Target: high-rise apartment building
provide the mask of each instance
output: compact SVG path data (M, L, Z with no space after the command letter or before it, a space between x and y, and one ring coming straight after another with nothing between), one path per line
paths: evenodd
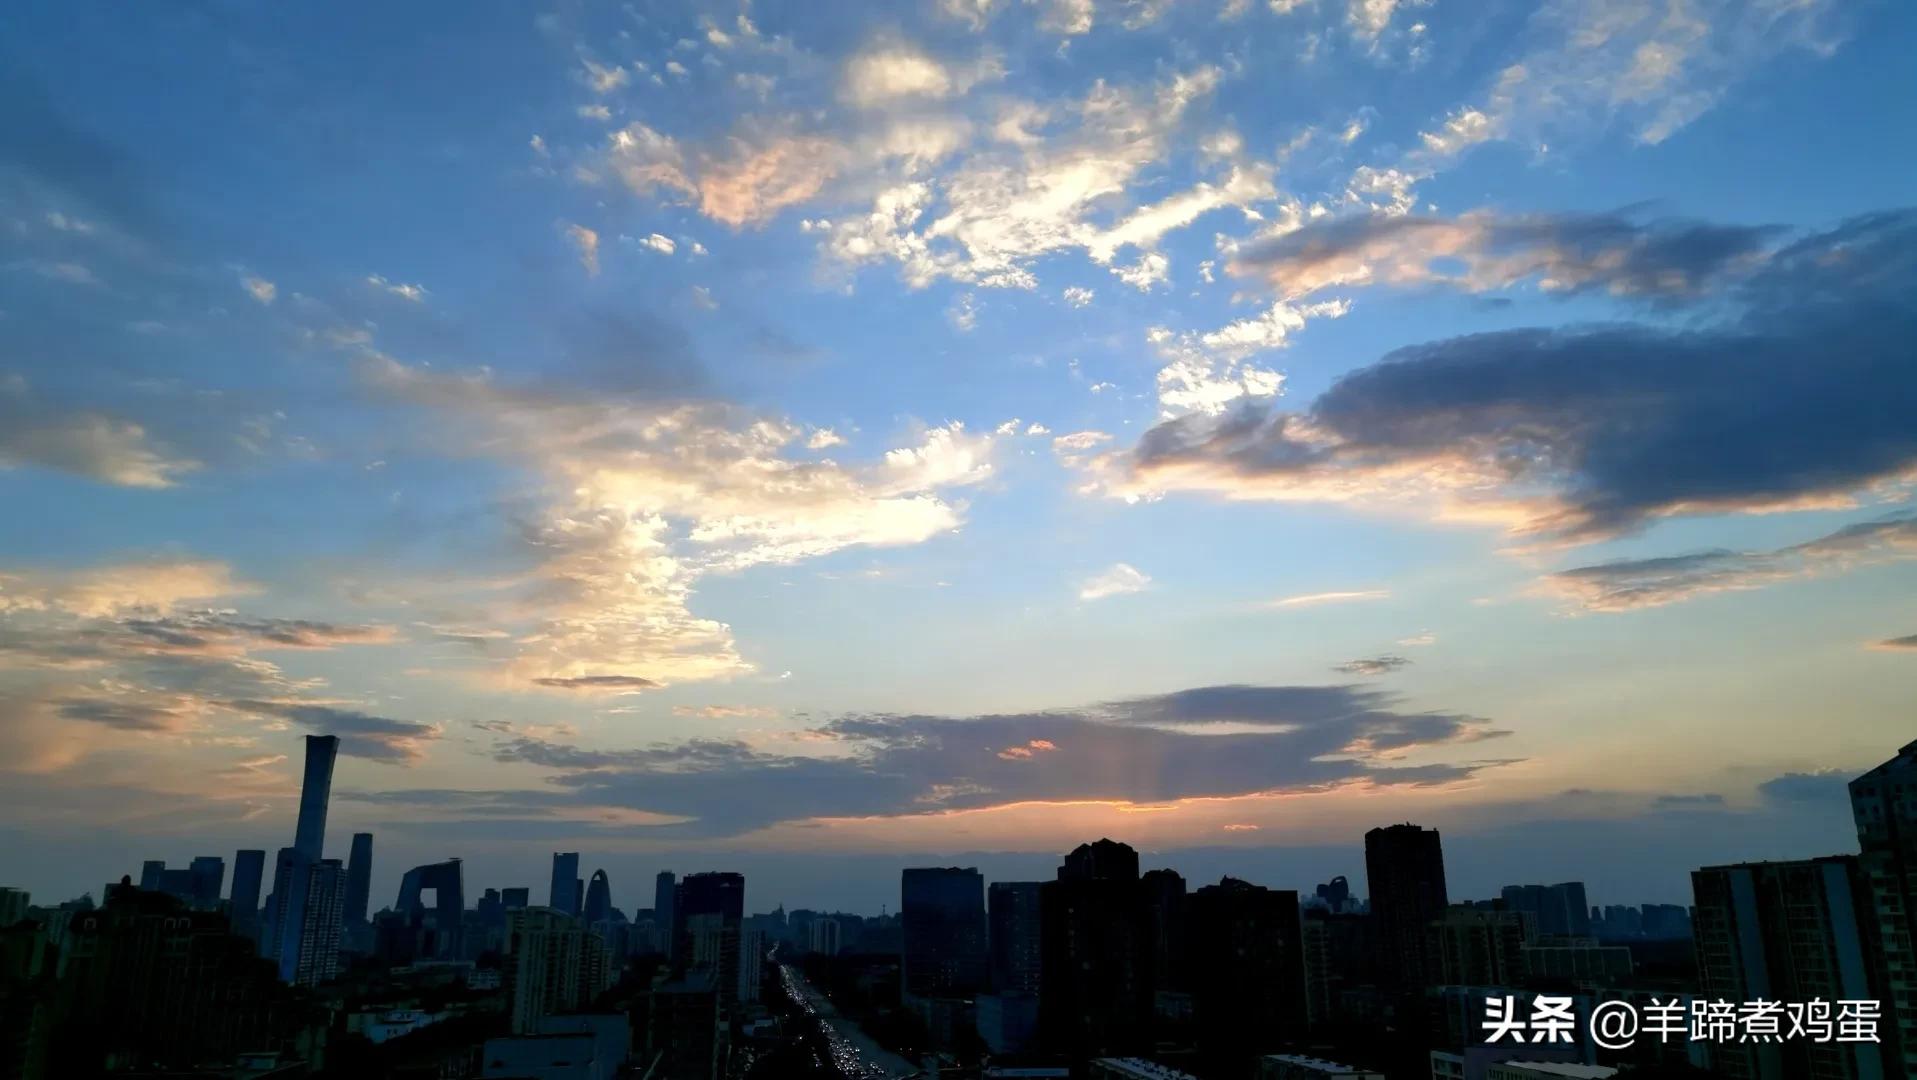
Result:
M1127 845L1103 839L1077 848L1065 858L1055 881L1045 882L1041 890L1041 954L1040 1039L1057 1051L1084 1058L1149 1049L1153 999L1149 937L1145 924L1136 852Z
M1859 858L1871 896L1876 939L1883 953L1884 1013L1894 1036L1893 1061L1908 1076L1917 1077L1917 745L1916 741L1902 747L1897 756L1851 782L1849 788L1861 853Z
M1788 862L1752 863L1706 867L1693 872L1695 945L1700 993L1705 1000L1802 1002L1887 999L1880 960L1883 956L1867 878L1858 858L1846 855ZM1727 1041L1710 1045L1711 1069L1734 1080L1862 1080L1899 1074L1884 1069L1883 1047L1875 1043L1844 1043L1797 1039L1776 1043Z
M366 921L369 911L374 834L362 832L353 834L347 865L347 890L343 917L348 924L356 926Z
M571 914L548 908L523 908L507 912L507 954L505 988L511 1032L523 1035L537 1031L541 1017L572 1011L589 1002L598 991L589 949L597 940Z
M322 859L307 865L299 936L295 953L296 963L290 981L298 985L318 985L336 977L339 970L340 946L346 878L344 865L338 859Z
M905 995L922 998L970 997L984 987L986 979L986 930L983 877L976 868L946 868L909 868L902 871L900 912L903 935L902 985Z
M1304 1038L1307 1024L1306 985L1299 905L1296 892L1270 889L1227 877L1217 884L1197 889L1189 895L1189 960L1200 1054L1226 1072L1244 1076L1260 1051Z
M743 922L744 879L741 874L726 872L691 873L677 883L673 903L674 925L673 967L678 973L701 967L712 969L714 986L722 1004L729 1009L736 1001L740 959L740 933Z
M1383 961L1382 978L1394 989L1410 992L1422 986L1427 975L1426 930L1430 922L1442 916L1448 902L1439 832L1408 823L1372 829L1365 835L1366 863L1370 908L1378 929Z
M989 982L994 991L1037 993L1040 987L1042 957L1040 947L1042 882L993 882L988 889Z
M1504 887L1501 894L1506 910L1522 913L1527 918L1527 930L1532 937L1590 937L1592 932L1589 907L1583 882L1567 882L1553 885L1514 885Z

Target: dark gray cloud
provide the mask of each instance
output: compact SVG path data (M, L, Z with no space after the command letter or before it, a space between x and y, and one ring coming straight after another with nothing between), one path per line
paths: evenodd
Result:
M1217 686L1049 712L977 716L857 715L839 718L806 734L817 754L770 753L742 741L710 738L630 749L594 749L523 735L499 740L491 751L497 760L549 769L552 788L540 793L388 793L380 799L491 814L533 809L613 807L691 820L666 829L708 836L734 835L777 823L825 817L886 816L981 808L1029 801L1104 800L1150 803L1193 797L1317 790L1348 784L1427 786L1462 780L1501 761L1404 764L1396 756L1413 750L1457 747L1507 734L1484 720L1459 714L1398 712L1394 695L1357 687Z
M1715 592L1747 590L1795 578L1809 577L1870 563L1917 558L1917 514L1905 512L1850 525L1810 541L1769 551L1747 552L1712 550L1679 555L1615 561L1568 569L1548 575L1543 583L1550 590L1594 611L1620 611L1660 606Z
M225 707L257 715L282 719L319 734L340 736L340 751L348 755L392 763L411 763L424 754L424 744L438 737L440 731L432 725L377 716L335 706L294 701L240 699L220 703Z
M76 698L60 701L57 706L58 715L66 719L78 720L124 730L151 732L177 731L185 725L187 718L176 709L146 701L93 698Z
M1696 329L1632 323L1480 334L1405 348L1342 378L1303 413L1276 412L1269 402L1248 400L1221 415L1192 414L1166 421L1146 433L1132 451L1099 461L1114 491L1201 490L1242 498L1352 500L1425 498L1444 511L1502 515L1519 528L1558 538L1588 539L1628 532L1659 516L1825 505L1917 471L1917 296L1917 211L1899 210L1865 216L1783 247L1725 296L1736 314Z
M1654 801L1654 806L1660 809L1716 808L1724 806L1726 801L1723 795L1714 793L1700 793L1698 794L1666 794L1658 796Z
M1903 636L1886 639L1874 643L1874 647L1886 650L1912 650L1917 651L1917 634Z
M1848 771L1821 770L1814 772L1798 772L1786 773L1758 784L1758 793L1768 801L1783 804L1826 803L1840 803L1846 807L1850 805L1848 784L1857 774Z
M1660 302L1687 301L1759 263L1783 230L1769 226L1730 226L1694 221L1641 221L1628 213L1501 216L1478 212L1453 219L1413 216L1368 215L1327 218L1239 252L1229 265L1234 274L1264 278L1283 294L1297 298L1343 282L1441 283L1474 291L1499 289L1535 277L1546 289L1566 296L1596 290Z
M1372 676L1388 674L1410 665L1412 661L1407 658L1396 655L1384 655L1376 657L1355 659L1338 665L1333 669L1342 673Z
M657 688L660 684L652 680L637 676L613 675L570 677L542 677L531 680L537 685L550 688L581 690L640 690Z

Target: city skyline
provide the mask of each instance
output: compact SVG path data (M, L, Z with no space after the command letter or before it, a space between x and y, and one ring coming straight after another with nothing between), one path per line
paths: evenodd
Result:
M258 851L343 860L373 833L370 881L351 868L349 905L389 906L407 869L461 860L467 886L546 887L552 852L576 852L630 909L656 872L743 871L752 902L876 912L901 866L979 866L986 882L1023 879L1090 837L1116 838L1201 887L1228 875L1281 890L1364 876L1364 832L1401 821L1441 830L1452 898L1575 879L1595 904L1685 901L1696 867L1854 851L1848 783L1907 743L1917 682L1917 430L1917 211L1907 207L1917 103L1897 82L1917 33L1908 4L1718 3L982 3L932 0L883 12L732 4L470 9L409 8L364 21L298 14L26 9L0 66L0 500L16 511L0 542L0 866L42 901L92 892L145 864ZM338 737L317 822L299 806L303 735Z

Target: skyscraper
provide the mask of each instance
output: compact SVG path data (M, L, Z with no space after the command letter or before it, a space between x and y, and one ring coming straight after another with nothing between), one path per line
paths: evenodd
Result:
M190 905L197 910L217 910L224 884L225 874L225 864L222 858L215 856L200 856L193 859L189 865L188 874L190 885Z
M235 931L243 935L257 935L260 903L260 894L266 852L258 849L242 849L236 852L230 897L230 918Z
M348 924L357 925L365 922L368 914L373 851L373 833L353 833L347 869L347 892L343 918Z
M710 967L721 1002L729 1007L736 999L740 958L740 932L743 921L744 876L729 871L688 874L676 887L674 901L674 938L673 963L676 974L697 967Z
M314 969L314 963L301 958L302 942L320 939L307 933L308 886L314 867L321 859L331 780L340 741L336 736L307 736L304 776L294 846L280 849L276 859L272 911L270 918L267 955L279 962L282 981L294 982L304 962L308 970ZM336 903L332 909L337 917L342 905ZM336 948L338 935L336 927L332 936Z
M609 877L602 868L594 871L586 891L583 909L584 919L588 926L609 920L612 912L612 902L610 892Z
M1531 936L1560 936L1591 937L1590 911L1583 882L1566 882L1554 885L1516 885L1504 887L1501 894L1507 910L1522 913L1528 921L1527 930Z
M1851 782L1849 788L1861 853L1859 858L1872 898L1875 937L1882 947L1885 1021L1896 1037L1895 1053L1905 1074L1917 1078L1917 740L1902 747L1897 756Z
M1873 1000L1883 1002L1886 1025L1895 1006L1886 985L1870 885L1858 857L1845 855L1798 861L1706 867L1693 872L1695 948L1701 997L1708 1000L1753 1001ZM1741 1080L1791 1080L1798 1077L1871 1078L1899 1075L1883 1061L1894 1048L1894 1036L1886 1044L1817 1042L1806 1038L1775 1043L1727 1041L1710 1046L1711 1067L1719 1074Z
M906 995L924 998L969 997L984 987L986 974L986 933L983 877L976 868L909 868L902 871L900 912L903 935L902 985Z
M1153 995L1149 935L1145 926L1136 852L1127 845L1106 839L1079 847L1066 857L1055 879L1041 887L1041 955L1040 1038L1052 1048L1082 1058L1133 1052L1150 1048Z
M580 911L580 898L578 894L578 869L580 856L577 852L557 853L552 855L552 869L549 887L549 907L563 914L577 916Z
M343 905L345 894L345 868L338 859L321 859L305 865L306 877L298 938L294 951L296 961L290 981L299 985L316 985L333 979L338 974Z
M1041 918L1040 903L1042 882L993 882L988 889L990 984L998 992L1018 991L1036 993L1040 988L1041 961L1040 936Z
M462 861L456 858L412 868L403 877L395 908L396 912L405 918L413 936L412 955L422 958L460 960L465 908ZM424 904L422 894L426 889L433 892L434 904L430 912Z
M1378 928L1384 963L1381 975L1395 989L1411 991L1423 986L1426 976L1426 932L1428 924L1442 916L1448 902L1439 832L1407 823L1369 830L1365 837L1366 863L1370 908Z
M670 961L674 944L674 900L676 892L676 881L674 873L668 870L658 872L655 878L655 900L653 910L653 918L664 940L664 949Z
M1190 960L1200 1053L1229 1073L1244 1075L1259 1051L1305 1037L1306 1018L1304 957L1297 894L1226 878L1190 893Z

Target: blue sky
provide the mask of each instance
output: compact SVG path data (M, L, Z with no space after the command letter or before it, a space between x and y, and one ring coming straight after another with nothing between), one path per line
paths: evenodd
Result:
M378 831L384 881L415 861L463 854L481 885L539 880L546 851L579 848L627 877L690 862L780 866L766 901L817 902L792 853L867 867L929 853L1051 853L1106 833L1162 856L1237 849L1281 886L1354 868L1364 828L1407 818L1443 827L1469 893L1507 884L1569 847L1596 900L1682 899L1697 860L1821 854L1850 844L1841 782L1907 742L1914 682L1917 212L1908 208L1917 108L1907 69L1917 14L1894 3L1543 0L932 0L904 5L406 5L396 10L26 5L0 62L0 580L0 854L36 892L77 893L148 858L278 843L290 826L300 733L345 737L332 832Z

